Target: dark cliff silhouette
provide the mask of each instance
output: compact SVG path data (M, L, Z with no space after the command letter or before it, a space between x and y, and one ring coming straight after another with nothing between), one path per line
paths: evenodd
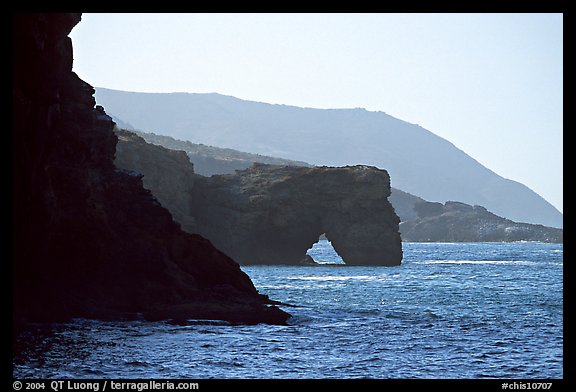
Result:
M140 175L117 169L113 163L117 140L113 130L114 123L101 106L95 106L94 89L72 72L72 43L68 34L81 19L81 14L20 14L13 17L13 208L13 276L14 314L16 325L29 320L63 320L73 317L112 318L136 317L138 313L149 319L219 319L243 323L284 323L289 315L271 304L267 297L259 294L248 277L233 260L215 248L204 238L184 232L149 191L143 188Z

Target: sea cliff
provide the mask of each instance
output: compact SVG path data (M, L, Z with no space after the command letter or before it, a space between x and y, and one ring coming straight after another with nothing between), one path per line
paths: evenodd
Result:
M55 321L78 317L103 318L194 319L218 319L241 323L284 323L289 315L273 305L267 297L258 293L248 276L241 271L237 263L200 236L184 232L170 214L142 184L141 175L117 168L114 164L117 140L113 131L114 123L101 106L95 106L94 89L72 72L73 52L69 33L81 19L81 14L19 14L13 16L13 120L12 131L13 165L13 271L14 316L17 324L27 321Z

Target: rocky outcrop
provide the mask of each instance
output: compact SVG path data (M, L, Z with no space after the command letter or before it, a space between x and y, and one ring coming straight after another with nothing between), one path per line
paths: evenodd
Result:
M118 130L119 139L116 161L118 167L144 174L144 185L155 194L160 202L171 210L175 218L188 230L206 237L218 248L241 264L309 264L314 262L306 253L323 233L331 241L334 248L348 265L399 265L402 259L402 248L398 227L399 220L388 200L390 193L390 178L387 172L370 166L326 167L303 167L256 164L247 169L231 174L208 177L193 174L193 167L184 154L146 143L141 137L124 130Z
M119 167L144 174L144 183L187 229L207 238L218 248L242 264L287 264L314 263L306 253L323 233L348 265L399 265L402 258L401 240L398 231L399 220L387 199L390 194L390 180L387 171L367 166L355 166L338 168L326 167L301 167L258 164L232 174L207 177L192 174L194 166L176 152L147 143L141 138L129 132L120 130L116 162Z
M467 205L463 203L450 201L445 203L421 202L415 204L414 209L419 217L400 224L400 229L403 241L416 242L500 242L523 241L535 241L559 243L563 242L563 230L544 226L524 223L518 223L498 216L488 211L484 207Z
M387 199L390 194L390 180L387 171L367 166L329 167L296 167L256 164L249 168L232 175L223 175L201 178L196 181L193 194L193 213L197 221L199 232L211 240L213 244L242 264L296 264L306 259L306 253L324 232L346 264L355 265L399 265L402 258L401 240L398 231L399 220Z
M177 318L208 318L250 323L284 323L289 315L272 305L268 298L259 294L248 277L232 259L218 250L205 238L183 232L170 214L142 184L141 175L116 168L113 162L117 140L112 130L114 124L101 107L94 107L93 88L72 72L72 44L67 35L80 20L80 14L22 14L14 16L13 25L13 215L13 284L15 320L60 320L74 317L119 318L141 314L150 319ZM174 160L183 159L177 154L170 154Z

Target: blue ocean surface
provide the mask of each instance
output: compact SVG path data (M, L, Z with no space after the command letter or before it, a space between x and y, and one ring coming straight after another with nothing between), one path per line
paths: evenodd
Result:
M296 305L285 309L293 315L287 326L260 325L240 326L202 322L184 326L161 322L109 322L78 320L64 324L35 324L17 338L13 358L13 375L17 378L365 378L532 378L563 379L563 245L538 243L404 243L404 261L399 267L364 267L344 266L328 241L322 240L308 252L315 260L327 264L316 266L246 266L242 268L252 279L258 290L276 300Z

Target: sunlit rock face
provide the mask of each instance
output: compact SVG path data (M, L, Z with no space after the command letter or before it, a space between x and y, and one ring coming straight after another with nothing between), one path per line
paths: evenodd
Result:
M117 138L113 132L114 123L101 107L95 107L94 89L72 72L72 43L68 35L81 18L81 14L21 14L13 16L13 126L12 130L13 172L13 267L14 317L16 325L28 321L50 321L81 317L114 319L141 316L154 319L179 318L208 318L250 323L264 322L283 323L290 316L277 308L268 306L269 300L258 293L249 278L232 259L218 250L207 239L183 231L170 214L142 184L141 175L122 170L114 166Z

